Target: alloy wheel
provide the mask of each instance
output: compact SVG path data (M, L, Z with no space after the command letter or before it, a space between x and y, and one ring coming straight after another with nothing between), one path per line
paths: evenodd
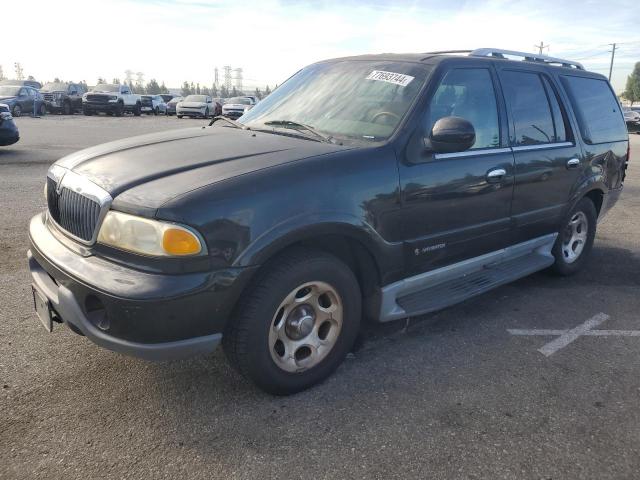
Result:
M562 249L563 257L566 263L573 263L579 258L587 242L588 228L588 221L586 215L581 211L577 211L571 218L565 229L563 240Z
M271 356L276 365L283 370L294 373L304 371L317 365L326 357L335 345L341 331L343 322L343 302L335 288L324 282L315 281L306 283L295 288L286 296L277 309L270 326L268 339Z

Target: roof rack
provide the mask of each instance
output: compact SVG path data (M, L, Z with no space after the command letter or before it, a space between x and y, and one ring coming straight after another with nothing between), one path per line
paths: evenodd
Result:
M425 55L429 55L450 54L470 53L473 51L468 49L466 50L450 50L436 51L424 52Z
M523 52L490 48L481 48L472 51L468 54L471 56L482 57L490 57L506 59L505 55L519 57L523 57L523 61L538 62L548 64L557 64L569 68L575 68L580 70L584 70L584 66L579 62L542 55L540 55Z

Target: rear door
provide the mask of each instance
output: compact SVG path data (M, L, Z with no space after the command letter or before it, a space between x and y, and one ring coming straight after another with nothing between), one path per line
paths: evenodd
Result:
M510 122L509 136L515 160L515 185L512 209L514 228L513 243L518 243L548 234L557 232L572 193L578 182L585 164L580 145L576 142L566 109L561 99L558 87L544 69L526 66L513 68L500 64L499 73Z
M424 112L416 146L408 145L405 161L400 163L400 177L403 206L403 235L406 240L406 264L414 274L504 248L510 239L510 210L513 191L514 171L513 156L502 127L505 121L504 105L496 94L498 90L494 71L486 61L472 67L468 61L446 68L441 74ZM437 120L448 116L458 116L472 122L476 133L476 142L469 151L445 154L426 154L422 139Z

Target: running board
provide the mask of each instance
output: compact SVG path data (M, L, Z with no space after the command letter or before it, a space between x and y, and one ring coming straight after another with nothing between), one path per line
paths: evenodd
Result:
M551 234L497 251L399 281L384 287L382 291L381 311L379 318L382 322L433 312L455 304L548 267L554 263L554 258L550 252L558 234Z

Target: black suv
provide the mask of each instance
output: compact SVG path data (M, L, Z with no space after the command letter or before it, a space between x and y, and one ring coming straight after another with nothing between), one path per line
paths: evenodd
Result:
M64 157L50 168L46 182L47 211L31 219L29 262L37 311L48 331L59 321L105 348L149 359L167 359L213 351L220 342L234 365L263 389L280 395L295 392L321 381L339 365L354 343L362 317L382 323L438 310L544 268L567 276L582 268L593 245L597 222L614 204L621 193L630 147L619 103L605 77L585 71L578 62L482 48L464 55L442 53L365 56L324 61L304 68L237 121L216 117L209 126L159 133L98 146Z
M75 83L53 82L44 85L40 91L43 96L47 110L51 113L61 113L67 115L82 111L82 97L86 90L83 85Z

